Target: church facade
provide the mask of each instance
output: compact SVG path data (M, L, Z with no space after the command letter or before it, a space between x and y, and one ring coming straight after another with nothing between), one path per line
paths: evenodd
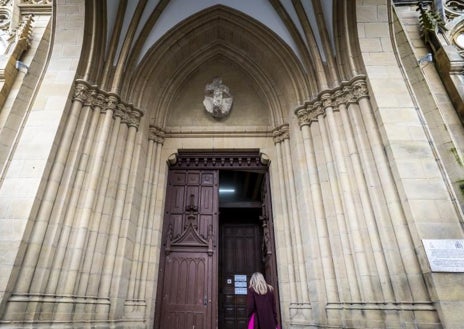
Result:
M457 1L325 0L300 1L166 0L0 0L1 51L0 90L0 328L78 328L233 329L246 327L246 290L251 274L259 270L276 290L278 317L282 328L381 328L462 329L464 318L464 78L464 6Z

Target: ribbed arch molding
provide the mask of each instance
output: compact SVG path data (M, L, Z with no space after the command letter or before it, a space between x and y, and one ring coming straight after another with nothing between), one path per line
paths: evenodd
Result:
M275 126L287 121L296 106L306 99L310 93L310 87L300 62L288 46L265 26L244 14L223 6L215 6L193 16L172 29L152 47L135 71L130 74L133 78L125 80L124 94L147 113L153 124L164 128L173 100L181 95L188 79L202 70L206 70L218 60L227 60L232 64L230 69L243 76L256 92L257 96L269 111L268 116L271 125ZM198 86L198 93L202 95L204 86ZM211 81L204 81L205 85Z
M155 95L151 94L152 99L148 104L156 104L154 107L153 116L151 121L156 122L159 126L163 126L167 123L169 110L174 106L173 103L183 91L183 85L188 84L188 80L192 73L195 72L219 62L230 62L230 70L238 70L249 81L254 84L257 95L269 111L269 120L276 125L283 121L285 113L282 110L284 107L279 97L279 93L270 79L252 59L246 58L246 54L240 53L238 49L234 49L230 48L225 45L212 45L212 44L193 56L193 61L185 61L184 65L180 65L171 79L172 83L166 87L160 98L157 99ZM199 87L198 91L201 95L203 91Z

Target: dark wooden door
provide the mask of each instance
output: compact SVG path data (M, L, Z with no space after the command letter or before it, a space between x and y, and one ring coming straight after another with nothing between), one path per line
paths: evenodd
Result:
M175 329L192 328L212 328L208 320L211 316L210 305L209 301L211 297L208 281L209 277L210 261L211 257L204 253L180 252L173 252L166 256L165 264L164 289L162 304L162 309L161 328L171 328Z
M259 221L259 209L221 209L220 222L220 264L219 269L220 273L219 290L219 327L222 329L241 329L246 328L247 323L246 304L246 295L248 283L252 273L263 270L261 246L262 236Z
M262 183L261 192L262 207L261 210L260 219L263 230L263 242L262 246L263 250L264 274L268 282L273 286L277 288L277 278L276 263L274 245L274 233L272 217L272 211L270 189L269 175L265 175L263 185Z
M171 170L168 176L167 199L163 229L164 252L160 259L160 277L159 281L155 327L162 329L216 329L217 300L217 254L215 242L217 238L218 184L218 171L204 170Z
M270 187L270 179L269 174L266 174L261 189L261 195L262 205L260 219L263 234L262 249L262 257L264 269L263 270L264 275L268 283L272 285L275 289L275 292L278 320L281 324L280 310L279 295L278 283L277 268L275 248L274 227L272 216L272 211Z

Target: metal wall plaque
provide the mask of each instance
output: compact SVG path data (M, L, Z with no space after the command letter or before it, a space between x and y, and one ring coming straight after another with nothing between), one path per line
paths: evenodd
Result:
M435 272L464 272L464 239L426 239L422 240L429 263L432 271Z

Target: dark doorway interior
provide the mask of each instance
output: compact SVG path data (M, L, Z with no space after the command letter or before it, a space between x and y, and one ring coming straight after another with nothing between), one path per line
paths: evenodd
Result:
M219 204L220 208L219 219L220 240L219 245L220 256L219 261L218 314L219 328L230 329L238 329L245 328L247 323L246 308L246 295L249 279L252 273L257 271L264 272L262 245L263 238L262 225L260 218L262 210L261 193L264 173L236 171L220 171L219 180Z

